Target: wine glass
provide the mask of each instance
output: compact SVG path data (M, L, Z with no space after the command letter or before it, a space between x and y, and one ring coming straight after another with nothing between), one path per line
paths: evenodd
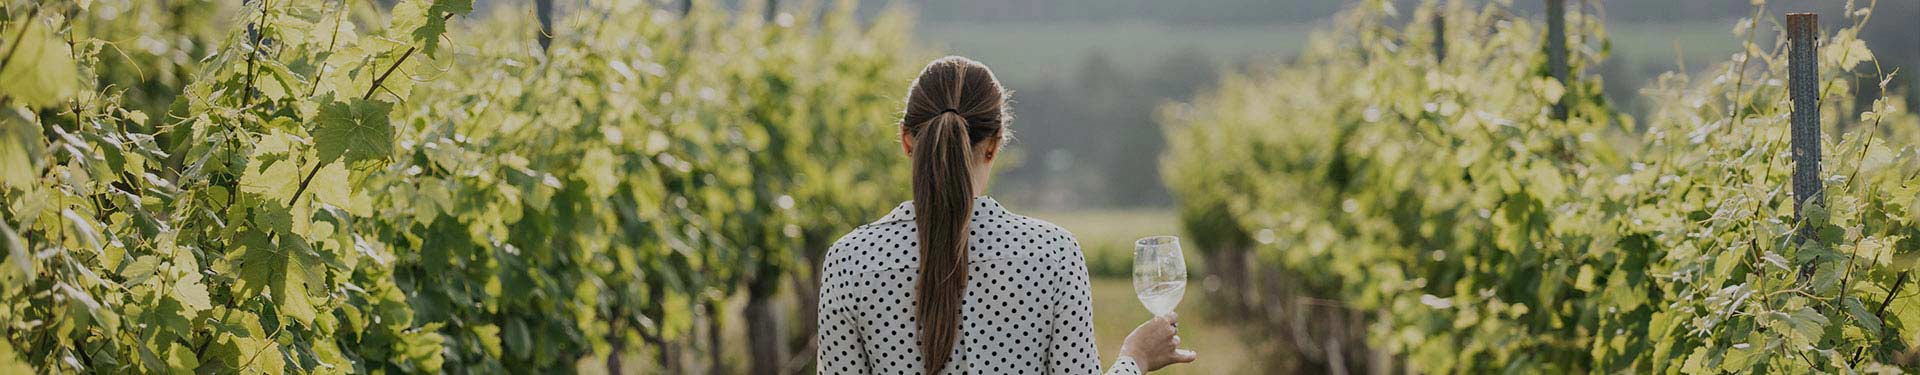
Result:
M1133 283L1138 297L1149 311L1156 316L1164 316L1171 312L1183 297L1186 280L1186 267L1177 236L1151 236L1137 240L1134 256Z

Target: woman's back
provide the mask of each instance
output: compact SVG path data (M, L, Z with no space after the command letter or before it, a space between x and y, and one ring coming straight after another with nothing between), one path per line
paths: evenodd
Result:
M1044 374L1049 373L1092 374L1100 370L1091 323L1089 283L1082 252L1070 233L1050 223L1009 213L990 197L976 197L968 227L968 274L960 322L960 334L944 373ZM880 220L861 227L837 241L825 259L821 299L821 367L824 373L921 373L923 362L915 319L916 289L921 265L912 203L904 203Z
M1100 366L1092 332L1089 282L1081 249L1069 233L1049 223L1008 213L995 200L983 196L1000 145L1009 135L1005 93L988 68L964 57L950 56L930 62L910 87L899 130L900 143L911 164L913 198L880 220L861 227L836 242L825 259L820 298L818 370L822 374L892 373L1095 374ZM1130 333L1112 370L1117 374L1139 374L1138 358L1150 369L1169 363L1191 361L1193 355L1176 353L1178 339L1172 316L1155 318Z

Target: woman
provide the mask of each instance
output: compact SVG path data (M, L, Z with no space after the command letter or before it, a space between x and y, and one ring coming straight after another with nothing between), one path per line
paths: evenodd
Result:
M1008 132L1005 93L986 65L951 55L928 64L911 86L899 137L911 160L913 197L876 222L858 228L835 243L826 258L820 302L818 372L822 374L876 373L1097 374L1100 366L1092 328L1089 282L1083 256L1072 234L1050 223L1010 213L984 194L992 162ZM1136 374L1194 360L1194 352L1175 350L1179 342L1172 314L1145 322L1128 336L1110 374Z

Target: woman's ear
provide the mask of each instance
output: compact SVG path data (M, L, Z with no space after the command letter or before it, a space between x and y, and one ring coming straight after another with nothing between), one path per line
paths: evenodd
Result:
M913 140L909 133L903 129L900 133L900 142L902 146L904 153L911 157L913 149L912 151Z
M981 148L983 160L984 162L991 163L999 151L1002 138L996 136L985 141Z

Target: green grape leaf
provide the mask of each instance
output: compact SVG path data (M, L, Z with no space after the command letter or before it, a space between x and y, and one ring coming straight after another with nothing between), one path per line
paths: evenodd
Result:
M329 205L352 213L355 208L351 198L350 173L341 163L331 163L323 166L314 176L309 186L314 203Z
M197 273L190 273L185 277L176 281L173 286L173 296L177 299L186 307L196 312L208 310L212 307L212 301L206 286L202 282L203 276Z
M139 316L132 317L133 321L148 322L158 322L158 327L174 334L184 336L191 335L194 327L192 321L197 315L197 311L193 311L176 299L161 299L159 303L151 309L141 311Z
M82 244L87 245L87 249L97 252L103 250L103 244L101 240L101 236L92 223L93 221L76 212L71 209L64 209L61 214L67 221Z
M1875 59L1873 53L1868 47L1866 41L1855 38L1842 39L1829 42L1822 41L1833 45L1822 48L1821 65L1830 66L1842 69L1851 69L1863 62Z
M1594 267L1590 265L1582 265L1576 277L1575 288L1582 291L1592 292L1595 288L1595 281L1597 274Z
M238 372L245 369L248 373L256 372L270 374L283 374L285 370L285 359L277 342L267 339L264 334L241 335L229 334L223 336L219 355L233 361L227 364L229 368L224 371L215 372Z
M1751 368L1759 363L1763 363L1767 353L1760 345L1754 345L1750 343L1741 343L1725 350L1722 356L1719 370L1738 373L1751 372ZM1709 360L1711 358L1702 358Z
M60 282L54 287L64 293L70 300L79 302L68 306L74 309L84 311L75 311L88 317L93 324L97 325L108 332L118 331L120 322L119 315L109 307L104 306L90 294L64 282Z
M260 137L252 149L247 161L246 168L241 177L240 188L242 192L259 194L269 200L284 202L290 201L301 177L298 162L292 158L296 141L288 134L274 131Z
M352 360L346 358L340 346L335 342L317 342L313 344L312 350L314 359L320 362L322 371L316 371L315 373L351 374L354 367ZM320 318L327 318L331 316L322 314Z
M1695 347L1693 351L1686 355L1681 367L1680 372L1694 374L1705 373L1712 372L1710 366L1707 362L1711 356L1708 352L1708 348L1703 347Z
M514 319L507 322L504 336L506 348L511 349L512 355L516 358L527 358L533 350L531 336L529 331L524 322L519 319Z
M589 150L582 158L577 172L585 179L587 190L593 197L604 199L615 191L620 182L620 159L605 149Z
M0 222L0 250L6 251L5 258L0 260L0 291L11 291L29 284L35 277L35 264L30 250L25 241L12 227L4 222Z
M41 168L41 143L44 137L41 133L41 128L26 117L32 115L31 113L8 109L0 112L0 189L8 188L25 189L35 182Z
M1799 350L1809 347L1818 342L1825 327L1829 322L1826 316L1822 315L1810 308L1800 308L1789 313L1776 311L1759 314L1759 322L1778 333L1787 340L1786 343L1790 345L1790 349Z
M469 13L473 10L473 0L433 0L424 15L424 23L412 31L413 38L424 43L423 51L429 54L435 53L439 45L439 39L446 31L447 16Z
M1815 293L1827 293L1838 289L1841 279L1847 271L1837 263L1826 263L1824 264L1815 264L1811 267L1815 267L1813 278L1810 282L1809 285Z
M1874 314L1855 296L1848 296L1843 299L1843 304L1847 312L1852 318L1855 323L1872 334L1879 335L1883 329L1881 319Z
M252 220L254 224L266 229L271 233L286 235L294 235L294 219L291 210L278 201L267 200L260 202L252 211Z
M243 295L258 295L266 292L275 303L279 304L279 311L305 325L311 325L316 311L309 300L308 291L309 282L324 282L319 263L311 249L307 248L299 237L288 234L279 236L278 242L264 233L256 231L246 231L242 236L243 249L237 256L239 282L238 288Z
M384 160L393 152L394 132L388 118L392 105L386 102L354 99L347 102L335 102L322 105L313 130L314 141L320 163L328 163L343 159L351 167L363 167L374 161Z
M476 334L486 355L493 357L499 357L503 355L501 330L498 325L486 324L481 324L473 327L473 330Z
M154 274L159 263L158 257L148 255L138 257L134 262L125 264L120 273L126 280L126 284L133 285L142 283Z
M16 27L8 28L0 35L11 36L18 35L19 44L0 47L0 52L9 49L13 51L10 59L0 72L0 94L17 99L30 106L41 107L56 105L73 95L81 86L76 62L68 45L53 33L52 29L41 20L34 19L13 23ZM18 27L25 27L24 32Z
M37 373L30 364L18 357L8 340L0 340L0 373L15 374L28 374Z
M403 343L399 349L413 361L426 368L440 368L444 359L441 354L444 347L445 338L436 332L442 324L438 323L429 323L402 336Z
M185 345L174 344L170 347L166 361L168 370L174 374L192 374L199 368L200 364L197 357L193 351Z

